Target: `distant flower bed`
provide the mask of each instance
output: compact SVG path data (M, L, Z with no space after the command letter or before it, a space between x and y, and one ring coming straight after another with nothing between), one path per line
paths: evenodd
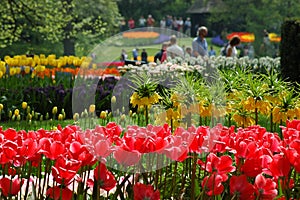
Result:
M124 32L123 35L124 38L157 38L160 34L156 32L152 32L146 31L145 32L141 31L136 31L138 32Z

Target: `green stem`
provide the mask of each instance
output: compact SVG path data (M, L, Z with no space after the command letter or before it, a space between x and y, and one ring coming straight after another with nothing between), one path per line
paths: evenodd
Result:
M149 106L145 105L145 115L146 127L149 123L149 119L148 112L148 107Z
M173 172L172 183L171 187L172 185L171 190L173 192L171 192L173 199L175 196L175 189L176 185L175 187L176 183L176 179L177 169L178 162L176 160L175 163Z
M197 155L198 154L194 153L193 158L192 172L191 183L191 200L195 200L195 189L196 173L196 169L197 159Z

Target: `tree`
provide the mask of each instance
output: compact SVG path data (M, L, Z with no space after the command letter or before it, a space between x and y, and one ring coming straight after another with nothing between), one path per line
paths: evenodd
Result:
M300 6L298 0L289 0L285 1L277 0L238 0L240 1L223 0L221 4L213 10L213 12L210 18L210 23L218 23L223 25L223 28L227 28L228 32L243 31L252 32L255 34L256 38L254 45L256 48L258 51L261 43L262 43L263 33L264 28L270 32L280 33L281 25L286 17L295 17L300 15Z
M104 38L109 33L113 33L116 29L119 16L118 8L116 2L111 0L61 0L57 1L41 0L3 0L0 10L0 25L2 28L0 35L1 46L2 48L10 45L17 41L39 42L45 40L53 42L64 42L64 55L75 55L75 44L79 41L88 41L85 45L89 45Z

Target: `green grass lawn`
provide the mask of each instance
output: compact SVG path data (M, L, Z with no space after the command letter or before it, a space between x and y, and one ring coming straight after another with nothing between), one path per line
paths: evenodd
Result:
M74 120L64 120L60 121L56 120L45 120L43 121L33 121L30 123L27 121L9 121L1 122L0 124L0 128L1 126L3 130L9 129L7 128L12 128L16 130L27 130L25 131L33 130L37 130L42 128L46 130L51 130L55 129L58 125L61 125L63 127L74 124Z
M116 58L119 58L119 54L121 53L121 49L125 49L128 55L128 58L131 59L133 58L132 54L132 50L137 47L138 49L139 47L139 54L141 54L142 50L142 49L146 49L148 56L153 56L159 51L160 51L162 45L160 44L154 44L152 45L148 45L142 46L144 45L138 46L126 46L122 47L118 46L119 47L111 47L113 46L109 47L115 50L111 51L115 53L118 52L120 53L116 55ZM177 42L178 45L185 48L188 47L192 47L192 44L193 38L179 38ZM209 49L212 45L218 56L220 53L220 51L221 47L212 44L211 42L211 38L207 38L207 41Z

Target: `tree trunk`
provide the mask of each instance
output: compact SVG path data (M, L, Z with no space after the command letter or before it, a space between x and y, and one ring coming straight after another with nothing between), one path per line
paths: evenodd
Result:
M75 43L74 39L69 38L65 38L63 42L64 50L64 55L68 56L71 55L75 55Z
M75 38L71 36L72 34L73 29L72 20L68 22L64 28L64 37L63 41L64 51L64 55L68 56L69 55L75 55ZM64 3L66 11L69 15L72 15L73 9L73 7L69 5L72 5L72 1L74 0L62 0Z

